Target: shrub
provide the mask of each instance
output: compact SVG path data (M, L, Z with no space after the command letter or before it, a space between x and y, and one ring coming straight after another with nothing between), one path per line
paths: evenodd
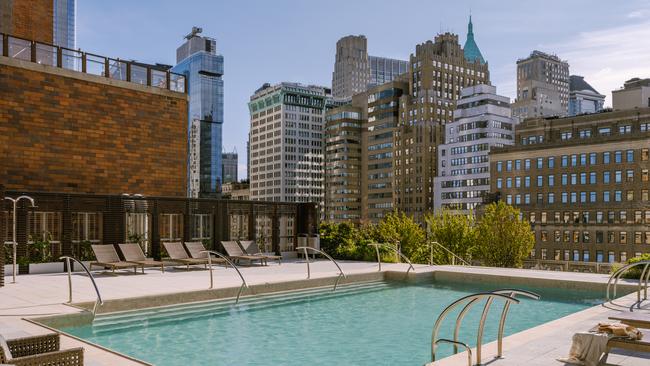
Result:
M631 268L622 275L622 278L631 279L639 279L641 275L643 269L642 265ZM629 259L625 264L630 264L637 263L643 261L650 261L650 253L645 253L640 256L637 256ZM614 273L617 270L623 266L613 266L610 273Z
M534 246L535 240L530 224L520 219L520 211L504 202L500 201L486 206L485 212L476 228L475 246L472 251L486 266L509 267L521 267L524 259L528 256Z
M469 262L471 249L474 245L475 236L475 232L473 215L465 215L455 214L448 210L443 210L435 214L431 213L425 216L429 238L433 241L437 242L453 253ZM448 264L452 263L452 255L438 246L433 246L434 259L434 263L439 264Z

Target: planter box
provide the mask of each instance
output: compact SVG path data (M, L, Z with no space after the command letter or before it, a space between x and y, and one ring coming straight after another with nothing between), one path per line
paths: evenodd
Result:
M29 274L38 274L55 273L59 273L63 272L64 268L64 262L51 262L49 263L45 263L29 264Z
M298 252L296 251L285 251L281 252L282 259L290 259L297 258L298 256Z
M12 264L6 265L5 263L4 267L4 271L5 279L8 277L12 276ZM17 264L16 269L18 272L18 266Z
M72 262L72 266L73 272L82 272L83 270L82 266L75 262ZM90 265L91 261L82 261L82 262L86 267L86 268L90 269Z

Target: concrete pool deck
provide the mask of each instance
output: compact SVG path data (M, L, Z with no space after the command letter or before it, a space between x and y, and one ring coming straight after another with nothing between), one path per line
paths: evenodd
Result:
M214 272L214 290L208 291L209 271L176 269L171 268L163 274L156 269L147 269L145 275L124 274L118 275L100 274L95 277L108 311L123 310L120 306L129 308L133 305L163 298L169 303L196 301L209 298L233 296L242 282L234 270L216 266ZM47 333L52 331L25 320L63 314L79 314L83 310L63 304L68 298L68 274L43 274L39 275L22 275L17 278L17 284L8 284L0 289L0 334L8 338ZM563 365L556 358L566 356L573 333L585 330L621 310L597 306L508 337L504 341L504 359L493 360L497 342L484 345L483 360L495 365ZM608 275L580 273L474 267L433 266L415 265L417 274L410 277L437 279L441 281L459 279L469 282L503 282L505 287L521 285L604 290ZM311 263L311 280L306 280L306 264L300 261L289 261L281 265L271 264L266 267L239 267L251 288L244 295L309 287L332 285L339 271L330 261L319 260ZM382 263L382 273L377 273L377 263L340 261L341 267L350 278L341 282L376 280L386 278L402 278L409 265ZM143 365L135 360L127 360L118 355L67 336L62 336L62 348L85 347L85 364L93 366L124 365ZM73 303L91 303L95 301L95 294L89 279L80 272L72 275ZM611 353L608 365L647 365L650 361L637 355L623 356ZM436 362L436 365L466 365L466 356L461 354ZM632 298L628 296L616 302L632 302ZM432 315L432 325L436 315Z

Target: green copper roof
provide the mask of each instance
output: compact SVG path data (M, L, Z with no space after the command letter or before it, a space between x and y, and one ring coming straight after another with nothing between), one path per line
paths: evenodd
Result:
M470 15L467 38L463 48L465 59L471 62L479 61L481 64L485 64L485 61L474 39L473 29L473 25L471 19L471 15Z

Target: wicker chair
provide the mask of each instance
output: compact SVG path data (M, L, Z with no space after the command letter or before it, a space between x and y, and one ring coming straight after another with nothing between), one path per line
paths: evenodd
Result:
M5 354L3 347L0 347L0 364L4 363L19 366L39 366L43 365L52 366L83 366L83 348L76 348L64 350L60 350L60 345L59 334L48 334L46 335L36 336L7 340L6 343L11 354L9 355Z

